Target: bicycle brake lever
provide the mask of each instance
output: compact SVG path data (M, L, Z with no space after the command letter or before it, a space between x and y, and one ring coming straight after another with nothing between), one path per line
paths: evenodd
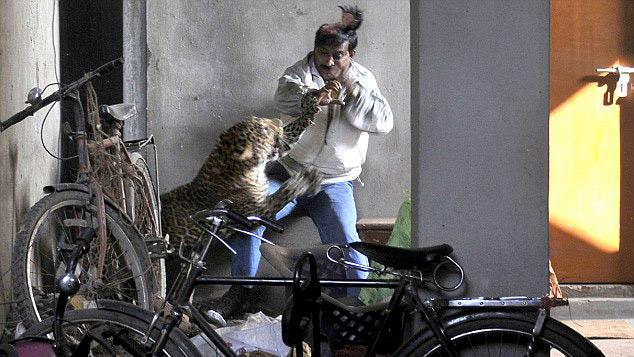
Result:
M269 240L265 238L254 233L237 228L233 226L225 226L225 228L227 228L239 233L245 234L256 238L270 245L275 246L276 246L276 244Z
M213 237L217 239L228 249L235 255L237 255L237 251L230 246L226 241L216 234L211 231L207 229L202 225L199 225L205 232L209 234Z

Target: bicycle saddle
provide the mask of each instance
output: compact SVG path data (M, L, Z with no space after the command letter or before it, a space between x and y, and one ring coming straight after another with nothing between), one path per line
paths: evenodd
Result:
M447 244L443 244L434 246L419 248L401 248L373 243L363 242L352 242L349 246L365 255L371 260L380 264L397 269L414 269L422 271L432 270L436 264L443 258L453 252L453 248Z

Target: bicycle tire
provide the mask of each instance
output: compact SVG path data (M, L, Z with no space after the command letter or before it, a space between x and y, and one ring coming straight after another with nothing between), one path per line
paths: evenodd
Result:
M141 154L137 152L130 153L130 159L141 179L143 187L141 189L148 194L148 198L150 207L147 207L151 212L150 214L153 222L153 230L152 234L157 237L161 237L160 226L160 211L159 209L157 193L150 174L149 168L146 161ZM163 298L167 291L166 287L165 258L161 258L157 261L152 261L157 286L157 290ZM125 202L129 205L132 204L135 208L135 211L137 206L134 196L132 202ZM145 205L143 204L141 209L146 209ZM127 181L128 185L131 181ZM135 186L132 181L133 187Z
M70 311L66 312L62 327L72 351L73 342L79 342L79 335L83 335L83 331L98 326L106 326L113 331L121 332L125 329L134 340L138 342L142 336L148 331L153 314L148 311L142 310L135 306L117 301L109 301L107 309L101 308ZM200 356L194 345L183 332L176 328L171 331L163 351L165 356ZM23 335L31 337L38 336L52 336L52 318L48 318L27 330ZM155 324L150 335L149 341L155 341L160 334L160 328L166 322L160 317ZM103 351L99 350L100 346L96 344L91 344L91 355L104 355ZM120 346L119 347L115 356L131 355ZM111 342L112 335L106 334L105 340Z
M160 228L159 216L159 212L157 196L147 163L141 154L137 152L130 153L130 162L134 165L136 172L139 176L141 181L141 189L148 194L149 207L146 207L149 209L153 227L151 229L146 227L139 227L140 231L144 234L150 233L156 236L160 236L159 226ZM147 208L142 204L140 205L136 204L135 196L131 198L127 203L136 208L135 210ZM138 185L133 182L131 183L135 186ZM136 225L139 222L135 222ZM152 231L150 232L144 232L146 231Z
M451 322L444 323L448 335L455 345L458 356L485 356L489 355L524 356L528 345L531 340L532 332L536 319L536 314L521 314L504 311L476 313L456 318ZM603 356L600 350L584 337L569 327L554 319L547 318L536 346L538 352L535 356L541 356L543 352L557 351L564 356L578 357ZM419 332L406 342L396 351L395 356L445 356L444 350L430 330L426 329Z
M94 226L96 219L96 208L91 205L85 206L91 196L84 192L73 190L51 193L40 200L29 210L16 237L12 261L12 275L18 318L26 328L52 314L55 304L55 280L61 271L63 259L56 249L58 237L71 242L77 235L81 224L88 224L88 219ZM78 265L82 285L78 294L68 302L76 308L92 304L95 300L106 297L110 298L117 297L126 299L144 308L151 308L155 284L150 262L144 242L135 229L125 221L117 211L106 205L106 215L109 243L107 253L107 265L103 275L103 284L92 284L94 280L91 275L91 261L96 262L92 257L98 249L98 239L93 242L90 252L84 256ZM74 219L67 219L71 214ZM92 300L84 298L88 295Z

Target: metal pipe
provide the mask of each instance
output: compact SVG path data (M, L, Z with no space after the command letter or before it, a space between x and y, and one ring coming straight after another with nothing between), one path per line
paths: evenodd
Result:
M292 278L267 278L227 277L216 277L201 275L195 280L195 285L247 285L270 286L290 286L294 283ZM319 281L321 287L364 287L387 288L397 289L401 280L389 280L351 279L324 279Z

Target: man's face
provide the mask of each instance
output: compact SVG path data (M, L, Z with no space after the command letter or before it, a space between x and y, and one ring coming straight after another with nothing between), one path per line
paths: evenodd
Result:
M355 52L354 50L348 50L349 42L344 42L343 44L337 45L320 45L315 48L314 53L315 65L321 77L326 81L334 79L342 79L342 75L346 72L350 65Z

